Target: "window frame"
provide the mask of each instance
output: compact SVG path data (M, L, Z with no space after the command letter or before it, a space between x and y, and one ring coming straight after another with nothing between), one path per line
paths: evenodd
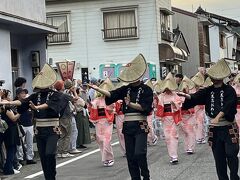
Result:
M138 5L133 5L131 6L127 6L115 7L103 8L101 9L102 17L102 30L101 28L102 34L102 39L105 41L113 41L124 40L139 39L139 31L138 14ZM126 37L120 38L122 37L110 38L105 38L104 34L105 28L105 24L104 13L124 12L128 12L126 11L134 11L136 28L136 36L134 37Z
M225 49L226 49L226 34L223 32L219 32L219 42L220 48Z
M60 42L48 42L48 45L59 45L70 44L72 43L71 38L72 38L71 29L71 25L70 21L71 17L71 12L69 11L59 11L57 12L48 12L46 16L46 20L47 22L47 18L62 17L66 17L67 22L68 34L68 41ZM59 33L54 33L57 34Z

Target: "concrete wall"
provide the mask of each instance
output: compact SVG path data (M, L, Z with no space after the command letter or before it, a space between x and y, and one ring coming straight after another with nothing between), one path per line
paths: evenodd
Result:
M44 37L46 36L39 34L37 35L33 35L29 36L23 35L11 35L11 48L13 49L17 49L19 54L18 53L19 69L19 76L26 78L27 80L26 88L31 92L32 90L31 81L32 83L32 69L31 52L34 51L39 51L40 53L40 65L42 68L46 61L46 42Z
M5 83L2 88L8 89L12 91L12 75L11 60L10 62L11 57L11 53L10 38L10 33L8 30L0 29L0 40L1 38L0 45L0 53L1 57L0 64L1 69L0 72L0 80L5 80Z
M66 59L75 61L80 63L81 68L89 67L90 76L99 77L99 64L108 62L117 63L127 63L139 53L143 53L147 61L155 62L157 66L157 77L160 77L159 68L159 60L157 36L156 13L155 15L156 7L156 0L95 0L83 2L69 3L50 5L47 6L47 12L67 11L71 11L70 20L71 18L71 44L65 45L56 45L48 47L48 58L53 58L54 63ZM139 39L129 40L107 41L103 41L101 29L103 29L102 15L101 8L124 6L128 6L130 5L137 5ZM81 78L81 70L76 69L74 76L76 78Z
M189 56L187 61L183 63L182 62L183 74L188 76L189 77L197 73L198 70L197 69L200 65L199 45L198 26L198 19L195 17L189 16L182 13L176 12L175 13L173 16L173 28L176 28L177 26L178 25L184 36L190 52L190 56Z
M29 19L41 22L45 22L46 20L45 4L45 0L1 0L0 5L0 11L6 12L11 14L23 17Z

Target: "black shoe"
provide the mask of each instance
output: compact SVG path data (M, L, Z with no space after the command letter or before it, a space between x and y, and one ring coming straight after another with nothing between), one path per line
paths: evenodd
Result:
M26 164L37 164L37 162L33 160L28 160L27 159Z
M86 149L87 147L83 145L79 145L78 149L79 148L82 149Z

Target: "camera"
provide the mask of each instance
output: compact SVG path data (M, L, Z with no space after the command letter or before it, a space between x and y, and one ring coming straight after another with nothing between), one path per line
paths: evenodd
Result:
M5 82L5 80L0 80L0 86L2 86Z

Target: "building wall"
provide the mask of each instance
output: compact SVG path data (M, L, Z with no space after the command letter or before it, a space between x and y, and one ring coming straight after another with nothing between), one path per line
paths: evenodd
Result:
M183 73L189 77L197 73L197 69L200 65L199 43L198 28L198 19L195 17L189 16L182 13L177 12L173 12L175 13L173 16L173 28L177 28L178 24L180 30L183 34L187 44L190 52L190 56L189 56L187 61L183 63L182 62Z
M219 27L217 26L210 26L209 29L209 40L210 46L211 58L211 62L217 62L220 58L221 54L220 53L220 49L219 34Z
M71 19L71 45L57 45L48 47L48 58L53 58L54 63L65 59L70 60L74 60L80 63L80 69L87 67L89 68L89 75L92 76L99 77L99 64L108 62L113 63L127 63L139 53L141 53L145 56L146 60L156 63L157 67L157 77L159 77L159 60L157 36L156 17L155 11L156 9L156 4L155 0L103 0L99 1L89 1L61 4L47 5L47 12L67 11L71 11L70 19ZM131 40L122 40L105 42L102 37L102 33L103 25L101 8L124 6L128 6L129 5L138 5L138 21L139 39ZM76 69L74 76L76 78L81 78L81 71Z
M40 66L43 67L43 66L46 62L46 43L45 36L40 34L36 35L27 36L25 35L13 35L15 34L11 35L11 48L13 49L17 49L18 51L19 72L19 76L26 78L27 80L26 88L27 88L31 93L32 89L31 83L33 78L32 73L32 67L31 52L34 51L39 51L40 53ZM24 43L21 42L25 41L24 42Z
M0 53L1 57L0 66L1 67L0 74L0 80L5 80L5 83L3 84L3 88L8 89L12 91L12 77L11 60L10 62L11 57L11 53L10 38L10 33L8 30L2 29L0 27L0 40L1 38L0 45Z
M45 22L46 20L45 4L45 0L1 0L0 7L0 11L9 13L15 15L23 17L29 19L41 22Z

